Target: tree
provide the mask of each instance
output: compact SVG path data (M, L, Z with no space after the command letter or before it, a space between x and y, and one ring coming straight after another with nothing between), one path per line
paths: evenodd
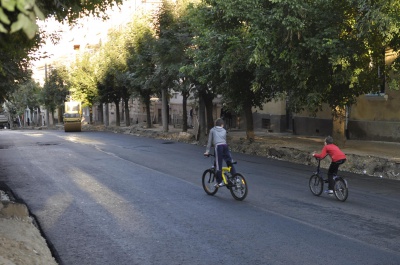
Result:
M81 57L77 58L77 59L73 65L71 65L69 78L71 86L70 89L70 94L74 100L80 101L82 104L82 106L88 106L90 109L98 99L97 80L95 73L96 69L96 64L94 58L88 53L84 53ZM91 113L90 112L90 124L94 121Z
M7 99L8 95L18 88L20 84L25 82L30 79L31 72L29 70L29 61L28 59L29 49L34 47L38 44L36 40L31 40L24 42L25 37L20 34L7 35L0 33L0 103ZM17 50L15 46L10 45L10 43L19 43Z
M152 127L151 110L151 97L156 93L158 86L158 81L155 77L155 70L156 68L154 60L155 47L156 39L154 31L150 25L148 17L138 17L133 22L127 33L126 39L127 41L126 46L128 55L127 62L127 66L128 78L132 94L139 97L146 107L146 120L148 129Z
M192 13L191 23L197 35L193 42L191 53L193 61L192 73L199 77L199 81L204 85L205 91L199 94L204 96L209 94L210 89L215 94L221 94L226 101L230 103L231 110L244 114L246 122L246 129L247 139L254 140L254 132L252 112L252 107L261 107L263 102L269 97L269 91L262 85L266 82L260 82L256 85L257 80L256 75L256 65L250 60L255 46L255 39L252 34L250 26L243 21L249 11L242 8L242 3L237 1L224 1L216 0L214 1L205 1L196 7ZM207 113L211 113L210 107L207 107L210 103L209 99L205 98Z
M14 120L25 113L26 108L29 108L32 113L35 109L40 110L40 93L42 89L39 84L35 82L31 79L30 79L25 82L21 84L19 84L17 89L12 92L9 96L7 101L5 103L6 108L9 114L11 119ZM40 123L40 119L36 122Z
M114 31L109 33L109 38L111 41L107 42L101 49L99 56L100 57L98 68L98 91L100 102L105 103L114 103L116 108L116 126L120 126L120 115L119 104L124 93L126 94L126 88L123 83L119 82L121 76L127 71L126 56L124 45L125 45L123 34L119 31Z
M111 6L121 4L123 0L112 0L108 1L96 0L93 1L67 0L48 1L44 0L29 0L23 1L9 0L7 1L1 1L0 10L0 98L1 102L14 90L18 87L18 83L23 82L29 78L30 74L27 70L31 59L35 59L34 52L40 45L45 33L39 31L36 21L37 18L42 19L49 17L54 17L59 21L73 23L80 17L89 15L106 17L105 11Z
M266 23L267 29L278 29L273 35L270 52L277 55L269 57L270 63L277 67L273 70L275 79L283 90L288 96L291 109L295 112L306 110L314 114L321 109L324 102L331 106L333 118L339 118L339 122L342 126L342 133L344 137L344 122L342 114L345 106L354 103L357 96L366 92L365 87L359 87L360 74L368 70L368 63L367 51L361 41L357 39L351 25L357 8L352 7L349 2L341 3L330 1L325 3L315 2L310 3L283 1L272 7L272 15ZM340 143L340 139L336 134L332 134Z
M378 68L384 65L383 49L390 43L389 39L398 39L398 27L395 31L392 25L399 25L393 20L389 23L385 16L379 10L385 10L390 6L399 6L391 1L375 1L376 5L366 1L323 1L298 1L286 0L262 4L263 13L249 18L250 23L253 27L254 35L258 41L252 58L260 65L271 70L273 79L280 91L288 96L291 109L295 112L306 110L312 113L319 111L324 103L331 107L334 127L332 134L340 143L344 143L344 128L345 124L343 115L345 107L355 103L358 96L375 90L378 85L382 83L382 77L378 77Z
M65 19L71 24L81 17L90 15L106 17L105 12L108 8L122 3L122 0L105 1L99 0L90 1L70 0L47 1L43 0L21 1L12 0L8 1L2 1L0 9L0 32L12 34L21 30L25 33L28 38L32 39L38 31L38 27L35 20L38 18L43 20L45 17L54 16L58 21L62 21Z
M382 92L386 81L390 88L398 90L400 87L400 82L398 64L399 66L400 56L390 65L385 65L385 51L392 49L393 50L398 52L400 49L400 1L391 1L381 0L379 1L373 1L365 2L361 1L358 5L359 13L358 11L355 26L359 37L363 39L371 55L370 55L375 73L380 73L374 76L378 77L378 83L375 88L376 92Z
M111 70L107 70L98 86L99 96L101 104L102 103L114 103L116 108L116 126L120 126L120 116L119 103L121 99L121 94L116 82L117 76Z
M61 107L64 103L69 92L68 73L65 67L61 66L60 67L54 68L49 71L48 77L44 85L40 95L40 101L52 115L52 122L54 126L55 120L54 113L56 109ZM58 113L61 114L61 111ZM60 123L60 116L59 121Z
M180 91L182 96L182 116L183 118L182 123L183 121L182 128L182 132L187 132L188 126L187 118L185 117L188 117L187 108L187 102L191 94L195 87L195 86L191 78L183 74L182 74L180 78L178 74L177 80L174 80L174 88L173 86L174 91Z
M192 4L187 7L187 12L184 17L185 20L189 27L189 30L193 36L191 44L186 50L186 54L189 59L184 66L181 67L180 71L190 78L194 86L194 95L199 99L198 114L199 121L198 136L198 140L202 142L207 141L207 133L213 126L213 104L212 100L216 97L216 85L221 82L219 72L220 67L219 62L219 54L214 54L206 55L210 52L209 47L216 44L215 42L207 43L211 38L207 37L212 34L212 22L208 23L208 9L206 4Z
M129 101L132 95L132 91L130 87L129 74L129 72L122 72L124 73L120 73L117 77L117 83L119 84L121 91L121 97L124 103L125 123L126 126L130 126L130 120Z
M168 95L168 88L174 88L175 91L180 91L183 98L183 122L182 131L187 132L187 100L193 87L193 79L180 69L191 60L185 52L191 44L192 35L188 24L187 13L188 0L181 0L174 3L170 1L163 1L162 5L157 15L155 28L157 37L156 54L155 52L156 69L155 73L160 81L163 95ZM168 129L166 121L164 124L164 131ZM168 108L167 104L163 103L163 109Z

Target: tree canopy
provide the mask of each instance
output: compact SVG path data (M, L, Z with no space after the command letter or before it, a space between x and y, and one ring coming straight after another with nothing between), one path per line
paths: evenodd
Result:
M248 138L253 138L252 107L262 107L264 102L285 97L292 112L308 111L315 114L325 103L331 108L333 117L342 115L344 108L355 103L358 96L371 92L380 92L386 81L391 78L391 87L399 87L399 79L389 74L389 68L385 63L385 50L392 49L398 53L400 49L400 5L398 1L382 0L308 1L298 0L219 0L187 1L182 0L176 2L164 1L154 19L134 19L126 29L113 32L109 42L102 46L95 64L88 66L89 59L82 59L78 69L72 72L72 87L80 87L82 93L88 93L87 101L94 101L98 91L99 101L118 103L122 97L125 101L132 95L139 97L148 107L150 97L156 93L165 92L172 88L180 91L187 98L187 89L192 89L207 109L208 121L212 126L212 99L219 94L231 110L245 115ZM86 15L99 2L95 1L87 6L74 6ZM56 13L73 21L75 15L69 11ZM400 71L400 58L390 66L393 71ZM14 65L1 64L4 73ZM21 33L17 32L6 37L21 38ZM89 78L93 70L97 78ZM45 16L52 12L44 12ZM37 44L39 40L31 40Z
M54 68L49 70L48 76L40 95L40 99L41 103L45 106L47 110L53 114L52 117L55 118L54 115L55 110L63 105L69 92L70 85L68 76L68 72L66 68L62 66L58 66L60 67ZM54 121L53 119L53 124L55 124Z
M9 0L5 1L1 1L0 12L0 32L11 34L22 30L28 38L31 39L36 35L38 28L36 21L38 19L43 19L50 16L54 17L59 21L67 20L71 24L81 17L90 15L107 17L105 11L110 7L122 3L122 0L94 0L90 1L72 0L58 0L54 1L38 0Z
M107 17L105 11L110 7L122 3L122 0L115 0L105 1L101 0L87 1L74 0L70 1L60 0L53 1L39 0L2 0L0 6L0 101L3 102L12 91L18 88L18 84L30 77L31 73L28 71L30 58L30 54L41 45L41 34L36 23L37 19L43 19L49 17L54 17L61 22L74 23L79 17L91 15Z

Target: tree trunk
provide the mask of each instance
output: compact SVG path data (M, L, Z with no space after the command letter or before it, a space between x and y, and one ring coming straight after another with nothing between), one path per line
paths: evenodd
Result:
M56 125L55 122L55 116L54 118L55 115L54 114L55 110L53 109L51 110L52 118L52 126L54 127Z
M92 105L90 106L89 107L89 124L93 124L93 105Z
M342 148L345 146L346 142L346 137L345 133L346 125L346 109L344 108L337 107L336 110L333 110L333 115L332 120L333 124L332 128L332 135L335 144Z
M59 124L63 123L63 115L62 117L63 111L63 107L59 106L58 109L58 115L57 119L58 117L58 122Z
M204 96L204 101L206 110L206 114L207 130L206 130L207 132L212 128L214 127L213 108L213 104L212 99L213 101L213 96L210 95L205 93Z
M255 140L254 125L253 121L252 108L251 104L245 104L244 109L244 114L246 125L246 136L247 140L251 141L251 142Z
M114 102L115 103L116 111L116 126L120 126L120 113L119 100Z
M120 122L124 122L125 116L125 102L122 98L121 103L122 103L121 105L121 109Z
M103 111L104 107L103 109L103 104L99 104L98 108L98 112L100 117L97 118L101 118L98 120L103 124L105 124L104 117L104 113Z
M162 118L163 132L167 132L169 131L168 124L168 111L169 105L168 107L167 89L162 88Z
M182 105L183 109L182 126L182 132L187 132L188 126L188 121L187 123L188 118L187 111L187 100L188 96L187 93L182 92L182 98L183 96Z
M124 99L125 105L124 103L125 111L125 120L126 126L130 126L130 120L129 105L129 98L125 98L127 99Z
M151 105L150 96L149 98L145 100L146 112L146 118L147 124L147 128L151 128L152 127L151 110Z
M104 119L104 124L105 126L109 126L109 104L107 103L105 103L104 114L105 112Z
M37 118L38 122L38 126L41 127L42 125L42 117L40 109L40 107L37 108L37 113L38 117Z
M46 115L45 120L46 124L45 125L49 127L50 127L49 124L50 119L49 118L49 114L50 114L48 109L46 109Z
M199 108L197 113L198 113L199 124L197 140L200 142L206 142L207 140L206 120L205 109L204 99L201 95L199 98Z

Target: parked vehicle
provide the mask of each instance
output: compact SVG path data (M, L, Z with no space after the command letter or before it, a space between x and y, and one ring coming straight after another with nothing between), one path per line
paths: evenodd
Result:
M5 128L4 129L8 128L8 129L10 128L10 124L9 122L7 113L3 112L0 112L0 129L1 129Z

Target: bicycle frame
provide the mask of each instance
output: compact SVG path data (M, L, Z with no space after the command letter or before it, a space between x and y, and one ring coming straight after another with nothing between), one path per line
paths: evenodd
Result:
M317 171L314 173L322 177L322 178L326 183L328 180L328 179L323 177L323 175L320 169L320 164L322 159L316 159L318 162ZM348 184L346 179L342 178L337 175L333 175L333 180L335 181L336 179L341 178L345 183L348 188Z
M245 199L247 195L248 190L245 178L242 174L236 172L233 176L231 171L233 167L229 162L229 166L221 167L221 174L222 180L225 185L224 186L228 189L235 200L241 201ZM216 181L216 174L215 157L214 162L211 168L205 170L202 176L202 184L203 188L208 195L215 195L220 187ZM210 154L205 155L208 156L214 156L216 155ZM232 161L232 164L236 164L236 161Z
M228 180L226 176L226 173L231 173L231 168L233 167L229 166L226 166L228 167L222 167L221 170L222 179L225 185L228 186ZM215 154L209 154L209 156L213 156L214 158L214 162L212 168L216 173L216 169L215 166L216 168ZM236 164L237 163L236 161L232 161L232 164Z
M231 167L222 167L222 170L221 170L223 182L226 184L224 185L228 185L228 183L225 173L228 173L226 172L230 173L231 171Z
M318 161L317 171L310 177L309 182L309 187L311 191L315 196L320 196L323 191L323 187L324 183L328 183L328 178L323 178L320 167L321 159L317 159ZM343 202L347 199L348 195L348 185L347 180L339 176L335 175L333 176L334 184L333 193L336 197L338 200Z

